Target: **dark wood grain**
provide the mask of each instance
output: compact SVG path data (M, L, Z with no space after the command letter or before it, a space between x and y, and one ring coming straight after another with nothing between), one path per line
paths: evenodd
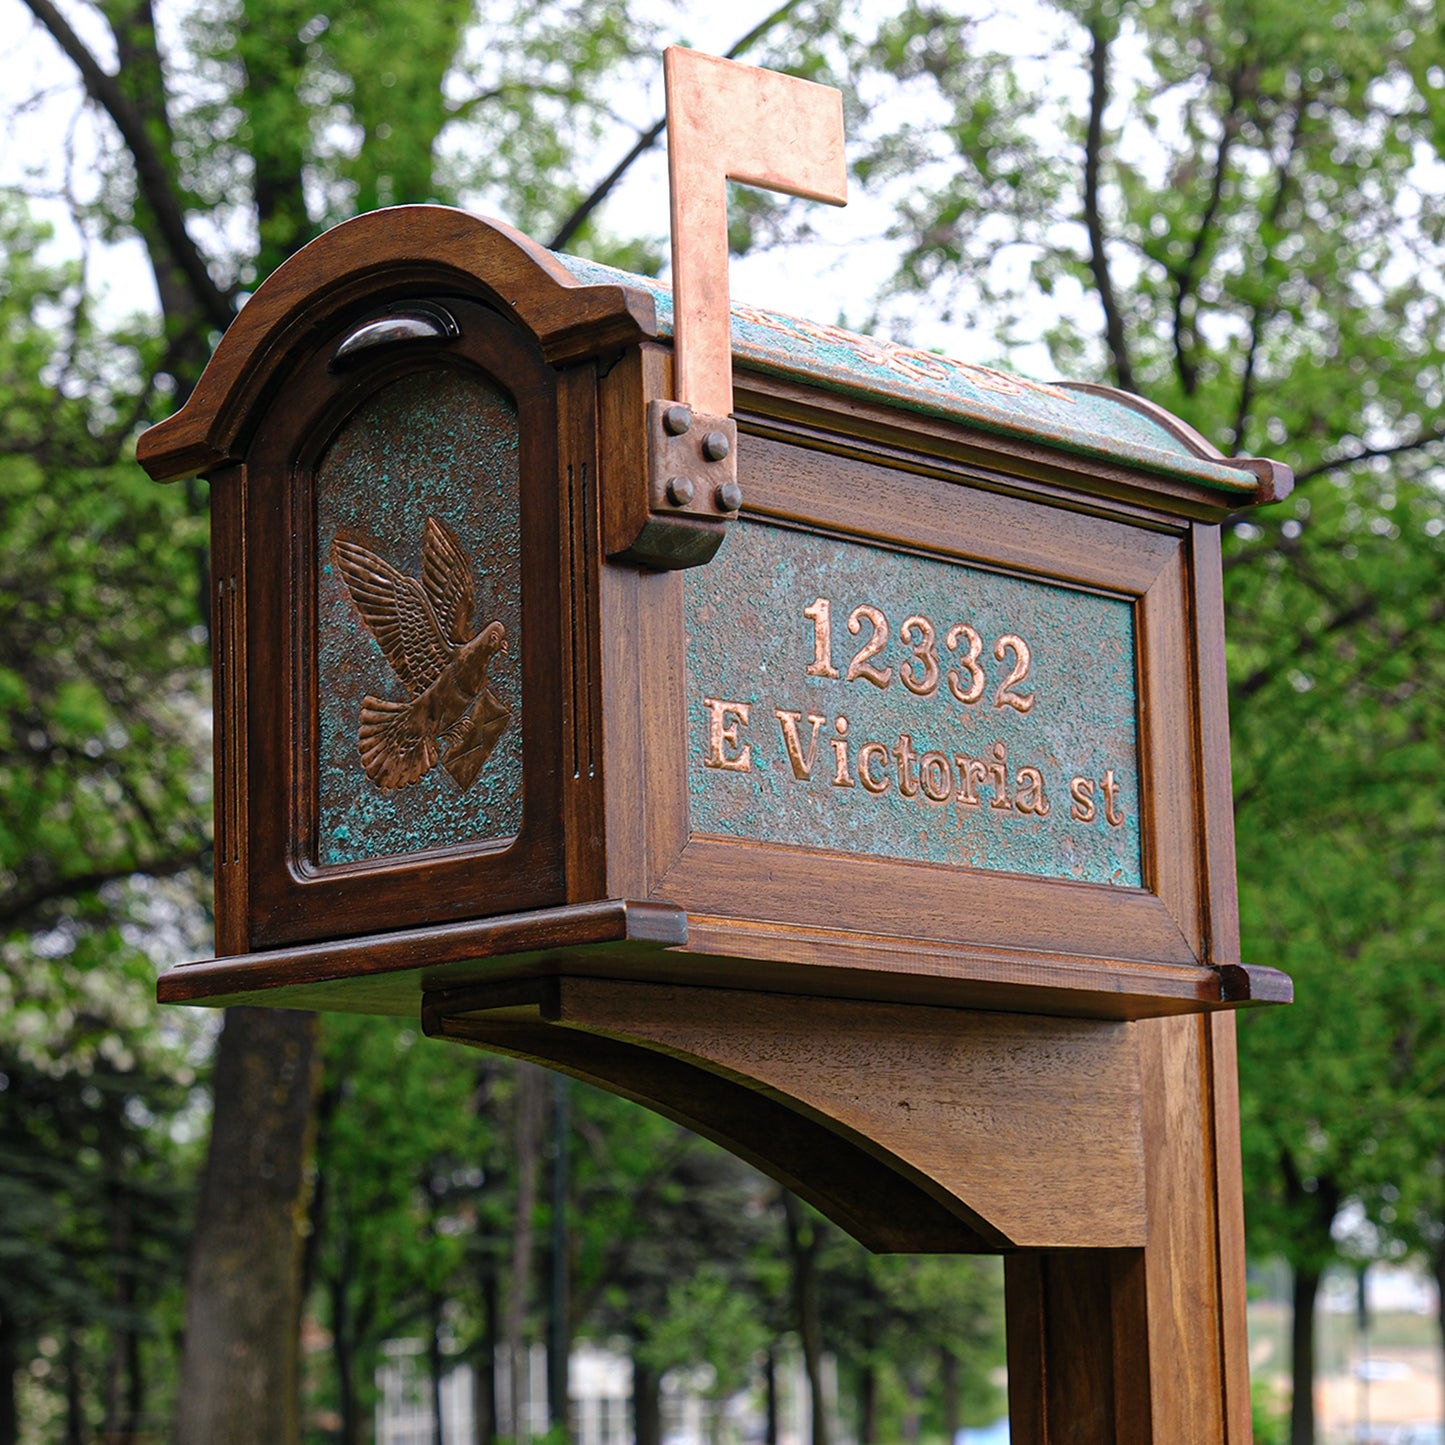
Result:
M1060 449L1043 439L1007 437L914 410L890 407L880 399L842 393L773 375L734 368L735 414L741 423L785 437L790 431L805 436L828 435L828 449L876 458L902 470L939 463L946 467L978 468L989 485L1056 505L1106 513L1117 511L1152 516L1161 523L1196 520L1217 524L1232 512L1254 504L1258 494L1227 493L1179 476L1132 467L1121 458L1088 457Z
M872 1161L950 1208L962 1208L971 1227L997 1248L1142 1244L1145 1233L1141 1098L1133 1026L802 998L780 1008L778 998L735 990L662 986L563 976L542 994L536 1017L561 1033L600 1037L650 1051L659 1063L655 1083L643 1069L628 1087L654 1106L674 1109L666 1060L719 1077L726 1085L714 1107L701 1080L689 1106L689 1119L723 1133L711 1117L731 1118L738 1085L821 1126ZM427 998L427 1030L484 1043L493 1007L515 1008L511 995L498 1000L486 987ZM773 1172L788 1170L787 1143L759 1136L748 1147ZM564 1063L574 1057L560 1041L549 1052ZM907 1221L897 1220L894 1237L906 1238ZM1052 1168L1068 1149L1069 1170ZM1049 1170L1050 1188L1036 1187ZM915 1241L892 1247L927 1248Z
M232 467L216 475L211 503L212 523L211 585L212 683L215 758L214 777L214 829L215 942L218 955L243 954L249 949L249 861L248 676L246 642L249 633L245 542L246 476L244 467Z
M800 436L786 442L774 436L746 434L739 443L740 481L748 514L819 526L836 533L1010 569L1020 574L1075 583L1110 593L1143 595L1179 547L1179 530L1138 526L1137 521L1070 510L1064 517L1033 500L979 484L993 477L970 469L929 469L924 458L911 467L890 467L879 460L832 453L824 448L822 437Z
M566 902L563 699L565 683L559 656L571 643L574 618L561 618L561 505L568 492L559 475L556 379L531 340L486 308L450 299L449 307L462 322L462 336L442 357L384 356L367 371L337 375L328 366L335 339L327 336L294 367L284 405L263 429L247 461L248 647L248 745L252 764L249 806L249 947L275 946L468 917L482 896L496 913ZM315 673L316 542L310 478L334 429L361 401L395 378L436 368L471 368L501 384L517 405L520 427L522 633L519 644L522 685L522 827L511 841L324 868L317 863L317 709L322 680ZM371 787L357 767L357 786Z
M1140 1050L1149 1231L1144 1248L1021 1253L1006 1260L1010 1410L1014 1438L1036 1445L1108 1445L1125 1440L1143 1445L1247 1445L1251 1438L1245 1282L1232 1017L1219 1015L1205 1019L1162 1019L1135 1024Z
M561 704L563 752L561 763L567 898L573 903L607 897L602 668L602 621L600 609L601 535L596 376L594 366L586 365L563 370L558 377L559 451L557 470L564 487L561 499L561 555L557 574L562 594L553 646L561 669Z
M926 940L859 936L688 916L675 906L653 902L645 906L678 921L676 937L635 933L595 940L575 935L568 908L277 949L181 966L163 975L158 988L162 1001L228 1005L237 1001L414 1017L420 992L445 978L485 977L494 983L529 983L564 973L716 988L743 987L783 995L898 1002L1107 1020L1129 1020L1288 1000L1288 979L1272 970L1140 964L938 946ZM642 906L613 900L574 906L602 910Z
M982 1229L960 1203L950 1208L905 1176L882 1168L859 1147L777 1101L699 1067L626 1041L559 1028L507 1015L505 1008L460 1016L427 1008L422 1022L430 1035L546 1065L647 1107L713 1140L793 1190L873 1251L988 1253L999 1246L995 1235Z

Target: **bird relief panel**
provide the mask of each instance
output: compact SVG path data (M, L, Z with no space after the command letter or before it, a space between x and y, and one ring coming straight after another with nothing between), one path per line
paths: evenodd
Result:
M404 376L380 388L346 418L315 471L317 571L317 865L343 865L513 838L522 826L522 789L519 433L516 407L506 392L476 373L436 368Z

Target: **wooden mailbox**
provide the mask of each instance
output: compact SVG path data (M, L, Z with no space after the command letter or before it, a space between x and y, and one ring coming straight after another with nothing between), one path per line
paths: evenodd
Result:
M423 991L560 974L1117 1018L1225 1007L1279 991L1278 976L1240 966L1235 929L1217 523L1288 485L1270 462L1226 460L1177 420L1107 388L1045 385L800 320L734 307L735 425L701 422L671 400L670 294L657 283L548 253L508 228L441 207L382 211L336 228L285 265L245 306L184 410L143 436L140 459L156 478L201 472L213 482L218 962L175 970L162 997L224 1003L264 992L270 1002L415 1013Z
M548 252L509 228L447 208L414 206L339 225L288 262L248 301L183 410L141 438L140 460L157 479L201 473L212 481L217 958L167 973L162 999L418 1014L431 1033L541 1061L648 1103L750 1157L874 1248L1008 1252L1010 1392L1017 1441L1248 1440L1232 1020L1221 1010L1288 995L1288 980L1238 957L1218 524L1288 490L1285 468L1222 455L1175 418L1109 388L1041 384L800 319L732 308L732 415L698 413L675 400L671 294L658 283Z

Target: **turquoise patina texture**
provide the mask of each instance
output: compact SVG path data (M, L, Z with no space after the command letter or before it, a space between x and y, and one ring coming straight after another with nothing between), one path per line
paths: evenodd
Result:
M1198 455L1166 427L1118 398L1032 381L1017 375L735 302L731 317L733 353L738 366L798 379L907 410L948 418L990 432L1048 444L1086 457L1123 462L1168 476L1186 477L1229 495L1248 498L1258 489L1255 475L1220 458ZM659 335L671 337L673 329L672 293L663 282L561 254L557 257L582 284L620 283L647 291L655 300Z
M713 563L685 574L691 825L695 833L1120 886L1142 887L1134 616L1127 600L826 536L747 521L735 525ZM858 658L882 633L887 643Z
M522 798L518 421L514 404L504 392L471 373L440 369L405 377L381 388L346 419L316 469L318 796L317 863L324 866L365 861L514 836L521 826ZM496 699L510 715L493 750L473 782L463 789L444 767L451 744L441 744L439 761L409 786L385 788L366 775L358 743L365 698L405 704L411 695L368 625L334 562L332 547L338 536L365 548L420 588L423 537L428 517L434 517L454 536L469 569L475 604L468 635L499 621L505 629L508 649L491 660L489 682Z

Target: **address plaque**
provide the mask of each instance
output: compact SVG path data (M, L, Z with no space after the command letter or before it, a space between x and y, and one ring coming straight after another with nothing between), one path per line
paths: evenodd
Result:
M1130 601L967 565L764 524L735 527L714 564L686 573L689 702L692 725L690 796L693 827L703 833L848 853L1141 888L1134 628Z

